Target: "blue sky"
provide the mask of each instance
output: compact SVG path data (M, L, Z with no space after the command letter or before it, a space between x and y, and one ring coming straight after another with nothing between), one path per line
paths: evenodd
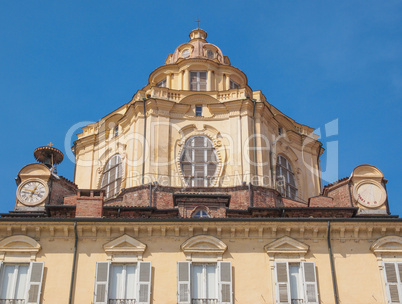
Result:
M312 1L102 1L16 1L0 1L0 95L2 131L2 147L0 154L3 164L0 176L2 199L0 212L6 212L14 208L16 185L14 179L23 166L34 161L33 149L51 142L64 152L64 136L72 125L83 121L96 121L130 100L133 94L147 83L148 76L154 69L163 64L168 54L173 52L178 45L187 41L189 32L196 27L195 18L201 19L200 27L208 32L208 41L219 46L225 55L229 56L232 64L246 73L252 90L262 90L269 102L297 121L322 130L328 122L338 119L339 135L323 138L323 142L337 141L339 149L339 178L349 176L355 166L367 163L377 166L389 181L387 186L391 211L402 216L402 203L397 193L401 182L401 169L402 49L402 1ZM74 164L67 159L58 168L58 173L72 180L74 175Z

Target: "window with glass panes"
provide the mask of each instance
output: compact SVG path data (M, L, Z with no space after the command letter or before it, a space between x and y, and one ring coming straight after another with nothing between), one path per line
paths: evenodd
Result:
M116 154L117 155L112 156L109 160L105 166L102 178L101 187L102 190L105 190L106 198L111 198L115 196L119 193L121 185L122 177L122 163L120 155Z
M202 115L202 105L197 105L195 108L195 112L196 116L201 117Z
M190 71L190 90L195 91L206 91L207 87L207 72L205 71Z
M156 85L157 87L161 87L165 88L166 86L166 79L163 79L163 80L157 83Z
M283 196L293 199L296 199L297 195L297 189L295 181L295 177L290 163L286 158L280 155L277 159L276 170L277 188Z
M183 176L187 185L193 187L207 187L213 184L218 163L216 152L212 142L207 136L194 136L187 140L183 149L181 160L181 168Z
M232 269L231 262L221 261L219 262L204 263L190 262L178 262L178 304L233 304L232 287Z
M283 304L281 303L302 304L318 304L319 302L318 298L317 281L315 267L315 262L284 262L275 262L276 290L276 303Z
M207 211L203 209L199 209L195 211L192 217L195 218L208 218L210 217Z
M1 268L0 271L0 303L9 304L23 304L27 303L34 304L38 304L40 300L40 296L42 283L44 264L43 262L33 262L29 263L20 264L14 263L0 263Z
M232 80L230 80L230 89L239 89L240 87L240 85L234 81Z
M96 267L95 289L94 300L94 304L150 304L151 273L151 262L141 261L134 263L97 262Z

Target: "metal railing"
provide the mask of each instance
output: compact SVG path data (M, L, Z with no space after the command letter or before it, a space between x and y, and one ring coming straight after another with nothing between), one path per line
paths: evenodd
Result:
M191 304L218 304L218 299L214 299L198 298L194 299L194 297L191 301Z
M109 299L109 304L136 304L136 300L134 299Z
M303 299L291 299L291 304L304 304L305 303Z
M25 299L0 299L0 304L25 304Z

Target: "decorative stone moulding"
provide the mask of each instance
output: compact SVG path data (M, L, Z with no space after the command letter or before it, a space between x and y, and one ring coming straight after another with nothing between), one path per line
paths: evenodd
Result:
M217 168L214 179L210 186L212 187L219 185L219 181L222 175L223 169L223 165L226 161L226 149L222 143L222 139L218 137L220 134L215 128L204 125L204 129L198 130L194 125L192 131L184 135L183 129L179 132L183 134L182 139L177 142L176 167L180 177L184 184L185 180L181 167L181 158L186 141L190 138L194 136L205 136L209 138L212 142L215 149L218 160ZM189 129L189 125L184 128Z
M209 235L200 235L198 236L194 236L187 240L181 245L181 250L186 254L186 260L192 261L197 260L217 260L221 261L223 259L222 257L227 248L227 245L219 239Z
M284 236L264 246L264 248L268 255L274 257L277 255L290 255L299 256L301 259L305 256L309 249L309 246L297 240L287 236Z
M15 261L15 257L19 259L28 259L35 262L37 253L41 250L41 245L35 240L27 236L21 235L16 235L5 238L0 242L0 261L4 261L9 255Z
M131 259L134 261L141 261L143 258L143 254L146 249L146 245L131 237L125 234L107 243L103 246L105 252L108 256L108 260L113 260L115 261L121 259L127 262L127 259Z
M370 245L370 250L378 256L396 254L400 256L402 256L402 237L396 236L386 236L380 238L373 242L371 246Z

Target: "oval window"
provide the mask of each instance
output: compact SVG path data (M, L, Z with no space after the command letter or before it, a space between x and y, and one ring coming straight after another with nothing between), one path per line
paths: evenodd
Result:
M190 55L190 51L187 49L182 52L182 57L185 58L189 57Z

